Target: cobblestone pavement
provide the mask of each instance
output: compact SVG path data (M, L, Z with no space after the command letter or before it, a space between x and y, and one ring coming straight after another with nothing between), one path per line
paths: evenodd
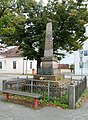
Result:
M88 101L86 101L84 105L80 108L75 110L69 109L65 109L53 107L49 106L50 107L45 107L39 110L35 110L30 108L24 107L24 106L11 103L5 102L0 101L0 120L88 120Z

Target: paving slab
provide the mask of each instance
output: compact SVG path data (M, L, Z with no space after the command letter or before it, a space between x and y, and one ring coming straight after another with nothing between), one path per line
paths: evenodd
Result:
M88 102L85 103L81 108L74 110L70 109L66 109L58 108L50 106L49 107L45 107L39 110L35 110L21 105L11 103L0 101L0 120L88 120ZM86 106L87 103L87 108Z

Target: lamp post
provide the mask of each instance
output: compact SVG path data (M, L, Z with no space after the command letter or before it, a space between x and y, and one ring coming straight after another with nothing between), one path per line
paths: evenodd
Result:
M81 74L81 81L83 78L83 51L81 49L79 52L80 62Z

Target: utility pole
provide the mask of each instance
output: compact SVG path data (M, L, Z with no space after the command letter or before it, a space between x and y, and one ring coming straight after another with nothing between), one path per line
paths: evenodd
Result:
M81 79L83 79L83 51L81 49L79 52L80 62L81 74Z
M41 1L39 2L41 7L41 10L43 10L43 4L44 4L43 0L39 0Z
M43 0L40 0L41 5L43 2Z

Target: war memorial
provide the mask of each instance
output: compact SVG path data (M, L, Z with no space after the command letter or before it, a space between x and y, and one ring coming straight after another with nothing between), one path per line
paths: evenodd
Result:
M46 32L45 43L44 56L45 57L41 58L42 62L41 68L39 68L38 73L39 74L34 75L35 80L36 79L39 79L41 77L45 79L46 80L57 80L58 74L58 59L54 56L53 51L53 42L52 27L52 22L50 19L46 26Z

